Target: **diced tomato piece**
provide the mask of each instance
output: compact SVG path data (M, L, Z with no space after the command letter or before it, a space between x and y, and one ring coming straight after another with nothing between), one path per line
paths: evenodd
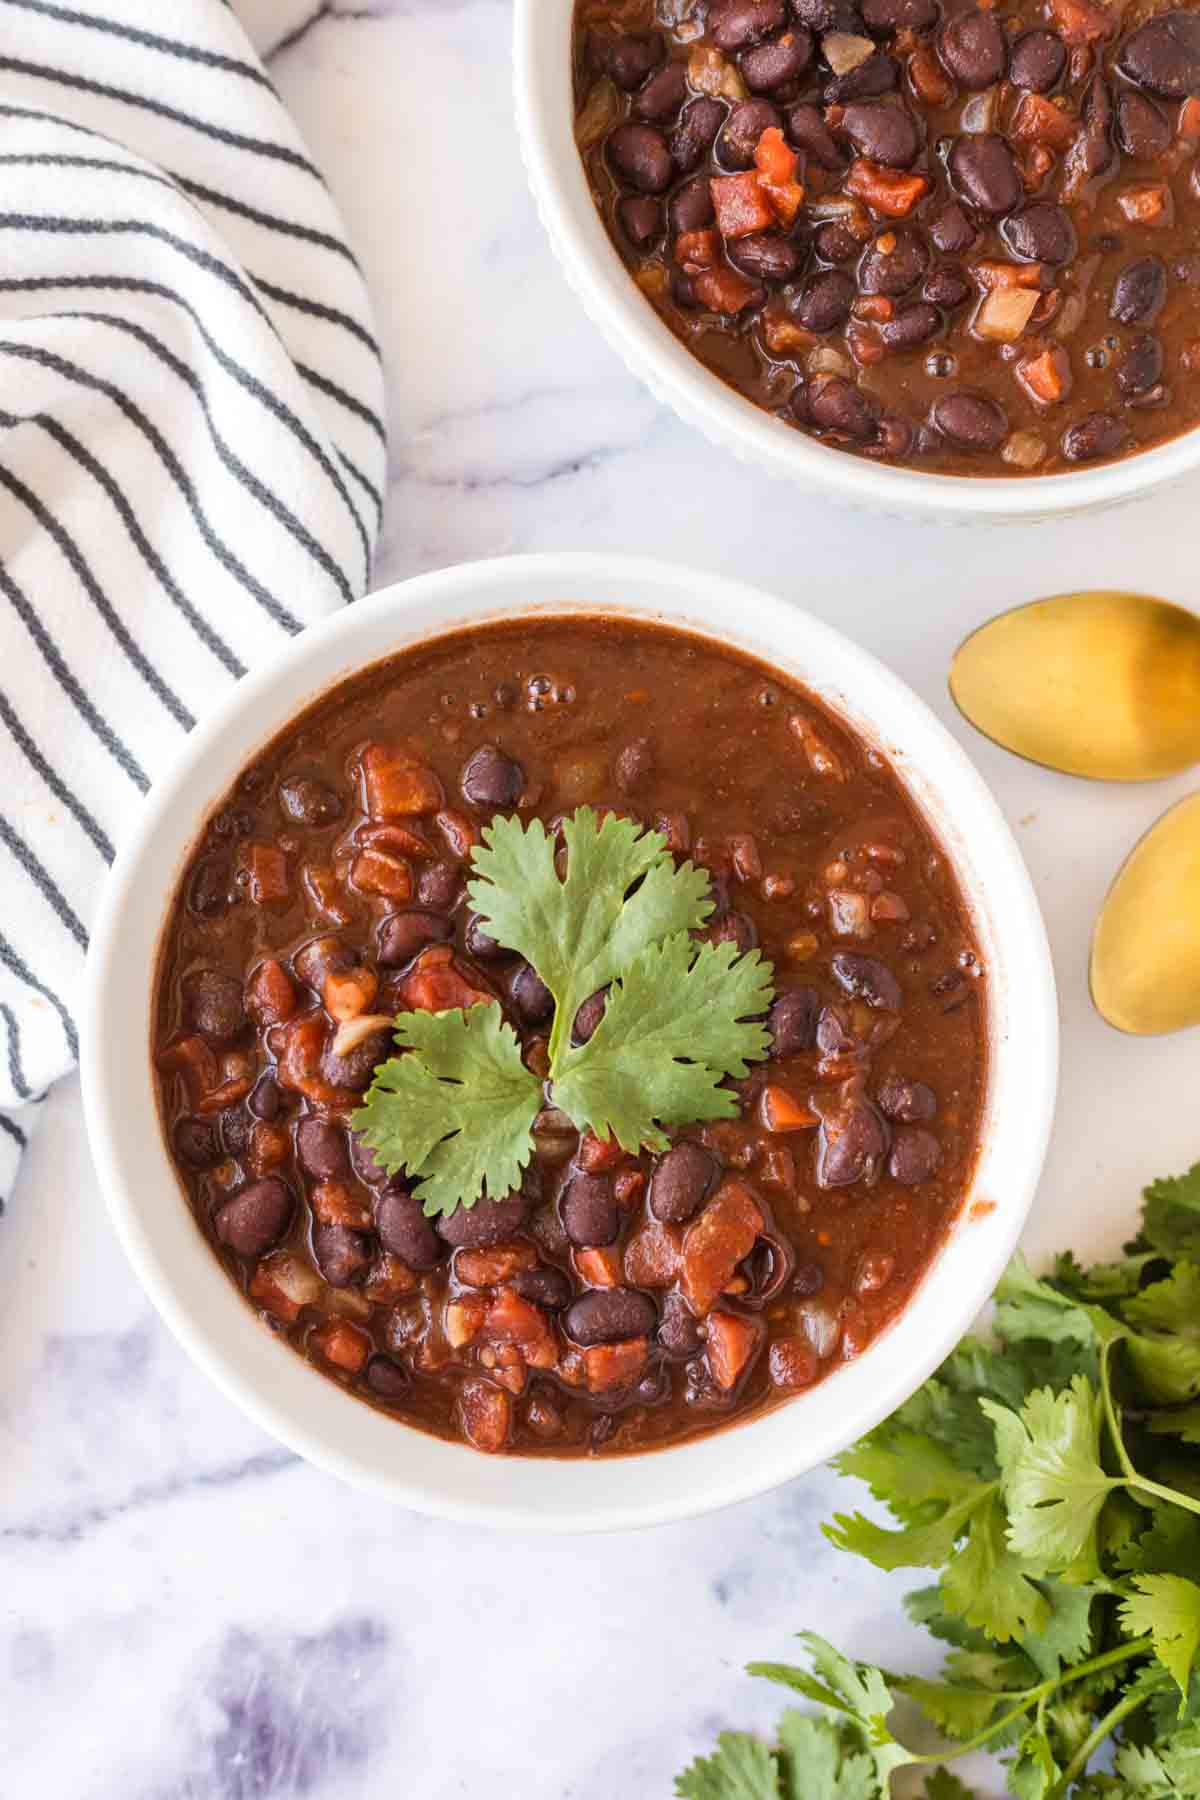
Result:
M645 1187L646 1179L644 1172L638 1167L629 1167L618 1171L613 1180L613 1193L618 1205L628 1209L637 1204Z
M216 1088L220 1079L220 1068L215 1053L206 1040L196 1033L179 1039L165 1047L157 1056L157 1065L162 1072L179 1074L185 1082L190 1103L194 1106L208 1093Z
M1180 137L1193 142L1200 139L1200 98L1193 95L1183 101L1180 111L1178 129Z
M450 810L443 810L438 813L435 822L450 854L459 861L466 861L480 840L476 827L460 813Z
M769 307L762 313L761 324L762 334L767 347L773 356L785 357L804 352L814 347L818 340L815 334L800 326L780 311Z
M247 1156L247 1167L252 1175L259 1177L280 1166L290 1158L292 1146L290 1134L286 1127L257 1120L251 1130Z
M873 210L886 216L899 218L907 216L928 191L929 185L927 178L921 175L892 169L869 159L858 158L852 163L844 184L845 191L862 200Z
M794 224L804 200L805 190L799 178L797 154L789 147L779 127L770 127L760 135L754 154L754 160L760 175L762 188L779 223L789 230Z
M1048 406L1057 403L1066 397L1071 381L1071 368L1069 355L1064 346L1053 346L1036 357L1028 358L1017 364L1016 373L1024 388L1037 403Z
M536 1268L538 1257L533 1244L518 1242L500 1244L484 1249L459 1249L454 1256L454 1273L457 1280L467 1286L479 1288L495 1285L510 1280L515 1273Z
M313 1215L321 1225L343 1226L358 1230L371 1229L373 1221L371 1210L361 1189L357 1190L344 1181L328 1180L315 1185L309 1197Z
M1156 227L1169 226L1173 217L1173 204L1170 188L1164 183L1145 183L1127 187L1117 194L1118 205L1127 220L1135 224Z
M278 960L268 959L258 965L246 983L245 998L246 1011L261 1029L284 1022L294 1014L296 1003L296 990L290 976Z
M681 1287L694 1313L708 1314L731 1279L738 1264L749 1254L764 1224L762 1213L749 1186L735 1178L727 1178L686 1232L683 1247Z
M195 1104L195 1109L198 1114L206 1116L218 1113L241 1100L250 1092L253 1085L252 1078L239 1076L227 1080L200 1098Z
M628 1385L638 1379L644 1370L649 1357L649 1339L635 1338L612 1344L594 1346L584 1351L587 1386L592 1393L601 1392Z
M1042 143L1027 143L1021 147L1018 159L1021 168L1023 185L1028 193L1037 191L1054 165L1055 159L1053 152Z
M360 763L363 784L365 809L374 820L386 820L434 812L442 805L444 796L441 784L434 772L408 751L380 743L372 743L363 751Z
M403 903L411 897L413 886L411 867L407 861L382 851L368 848L360 852L355 858L351 868L351 881L359 892L370 895L377 895Z
M345 970L331 970L326 976L323 984L322 995L325 1008L332 1018L340 1022L348 1022L371 1008L378 991L378 977L373 970L360 966Z
M773 1385L787 1391L794 1391L811 1385L819 1371L819 1358L806 1336L790 1335L772 1342L768 1355L768 1371Z
M325 1026L321 1014L311 1011L297 1016L276 1029L272 1039L277 1055L276 1076L281 1086L300 1093L319 1104L339 1109L352 1109L360 1103L360 1096L350 1090L337 1087L327 1081L320 1073L320 1062L325 1040Z
M285 1323L294 1323L305 1305L315 1303L322 1292L322 1282L310 1265L287 1252L277 1251L260 1262L250 1280L248 1290L251 1298Z
M1014 114L1009 133L1015 141L1041 144L1060 151L1067 149L1073 142L1080 128L1080 122L1076 115L1055 104L1053 100L1030 92L1024 92Z
M371 1351L371 1341L365 1332L344 1320L334 1319L317 1327L309 1335L307 1344L332 1365L351 1374L359 1374L365 1366Z
M505 1449L511 1424L512 1402L509 1394L483 1378L471 1378L463 1383L459 1398L459 1414L465 1436L477 1449L489 1453L497 1453Z
M764 1088L761 1101L761 1112L764 1128L774 1133L783 1133L812 1128L819 1124L818 1116L781 1086L772 1084Z
M758 1349L763 1333L762 1323L742 1315L723 1312L713 1312L708 1319L706 1353L709 1370L717 1386L727 1392L735 1387Z
M536 1305L520 1296L514 1288L505 1286L499 1289L488 1305L486 1319L486 1334L491 1341L521 1344L532 1343L545 1336L549 1328L546 1315Z
M704 307L711 311L734 316L762 294L762 289L728 266L723 266L715 269L704 271L690 278L694 293Z
M394 821L361 827L354 834L355 842L363 847L379 849L387 853L402 857L433 858L434 847L423 835L408 825Z
M591 1173L603 1172L614 1168L624 1160L626 1154L615 1137L603 1141L589 1130L584 1135L579 1145L578 1160L581 1167Z
M907 921L911 915L907 902L900 895L889 890L885 890L872 899L871 915L873 922L894 923Z
M330 866L305 863L302 868L301 877L305 891L314 909L321 915L336 923L343 924L349 923L352 915L346 905L334 870Z
M450 1347L456 1350L464 1347L473 1341L483 1327L487 1313L487 1303L481 1296L465 1295L448 1302L443 1313L443 1329L446 1340Z
M712 178L709 185L719 230L723 238L729 241L771 229L775 223L775 218L756 169L739 174Z
M277 845L251 841L245 847L241 858L248 877L247 890L249 899L255 905L269 905L281 903L290 897L286 855Z
M624 1251L624 1277L630 1285L643 1288L664 1288L670 1286L678 1274L682 1253L682 1228L651 1218L632 1236Z
M364 1295L373 1304L393 1304L403 1297L416 1291L420 1285L419 1276L401 1259L390 1252L382 1252L372 1267L363 1288Z
M512 1395L520 1395L526 1386L528 1375L528 1366L521 1350L514 1345L507 1344L482 1352L480 1360L489 1371L493 1379Z
M575 1249L572 1253L573 1264L581 1280L596 1288L612 1288L622 1284L623 1271L620 1253L614 1246Z
M433 945L419 955L410 972L395 988L401 1009L437 1012L462 1009L481 1003L495 1003L495 995L474 986L453 963L453 953L448 945Z
M892 318L895 310L892 300L884 295L864 295L854 302L854 313L856 318L874 322L883 322Z
M1047 10L1064 41L1070 46L1089 44L1107 39L1115 33L1118 25L1118 15L1103 6L1093 4L1091 0L1047 0Z
M675 240L673 253L676 260L688 274L694 274L715 267L720 257L720 240L715 229L708 228L681 233Z
M909 82L916 97L925 105L938 108L947 106L955 95L955 85L931 47L923 45L915 49L909 57L907 66Z

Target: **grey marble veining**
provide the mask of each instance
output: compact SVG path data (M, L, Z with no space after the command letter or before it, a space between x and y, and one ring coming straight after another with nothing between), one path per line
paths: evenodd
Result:
M749 1657L787 1657L791 1633L810 1625L884 1660L936 1660L896 1605L909 1580L883 1577L828 1549L819 1522L859 1498L826 1470L734 1511L657 1532L578 1542L492 1536L404 1514L346 1490L264 1438L186 1361L136 1286L103 1219L72 1082L53 1095L4 1227L0 1305L0 1800L36 1793L52 1800L493 1800L666 1800L676 1771L726 1724L769 1725L779 1698L740 1672ZM525 189L509 114L507 0L244 0L242 8L279 84L337 192L374 290L390 375L395 440L378 584L449 562L526 549L611 547L659 554L756 579L839 624L916 686L964 742L943 685L948 655L964 632L1006 603L1070 586L1128 584L1190 600L1178 547L1195 536L1189 489L1110 517L976 535L870 520L778 485L709 447L662 411L595 335L551 259ZM1122 1239L1141 1182L1195 1157L1193 1059L1185 1042L1133 1043L1105 1030L1088 1011L1084 981L1089 921L1122 852L1187 781L1121 792L1059 781L974 740L970 747L1020 836L1048 919L1062 990L1065 1076L1054 1147L1027 1242L1035 1256L1064 1241L1107 1252Z

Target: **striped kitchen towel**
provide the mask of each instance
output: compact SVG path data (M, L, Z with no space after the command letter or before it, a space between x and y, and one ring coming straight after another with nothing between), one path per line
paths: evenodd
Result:
M331 198L227 0L0 0L0 1205L44 1089L73 1065L88 925L116 846L176 741L240 675L310 621L364 591L380 521L385 473L382 372L364 284Z

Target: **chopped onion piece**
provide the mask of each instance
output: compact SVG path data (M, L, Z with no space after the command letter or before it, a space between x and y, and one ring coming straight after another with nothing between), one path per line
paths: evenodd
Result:
M831 346L822 345L815 348L806 359L806 369L810 376L822 374L833 374L853 379L854 368L850 359Z
M1013 341L1021 336L1041 297L1037 291L1017 288L996 288L987 294L974 320L974 330L978 336L995 341Z
M614 83L607 77L603 77L594 84L582 109L576 119L575 128L576 141L581 151L591 149L617 121L620 109L619 98Z
M1024 468L1032 468L1042 461L1046 454L1046 446L1044 441L1038 434L1028 431L1016 431L1008 438L1001 449L1001 459L1013 466Z
M985 133L995 130L999 97L999 86L993 86L983 91L973 94L964 105L960 117L961 130L968 133Z
M821 40L822 53L834 74L840 76L850 73L862 64L874 53L875 45L871 38L837 31L824 33Z
M869 902L864 894L851 890L835 890L828 895L831 929L834 935L840 937L865 939L872 935Z
M818 1298L801 1301L795 1309L800 1327L819 1359L826 1360L832 1355L837 1347L841 1331L840 1321L828 1301Z
M346 1056L367 1038L377 1031L391 1029L394 1024L393 1016L382 1014L361 1014L355 1018L341 1024L333 1040L331 1049L334 1056Z
M689 53L687 72L688 83L696 92L737 102L747 98L748 90L741 74L714 46L698 46Z

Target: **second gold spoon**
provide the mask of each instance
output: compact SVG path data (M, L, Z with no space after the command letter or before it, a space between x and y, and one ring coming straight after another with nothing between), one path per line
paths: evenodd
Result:
M1094 779L1143 782L1176 773L1200 761L1200 617L1161 599L1122 591L1094 590L1055 596L1002 613L967 638L956 653L950 673L951 695L969 722L1008 750L1052 769Z

